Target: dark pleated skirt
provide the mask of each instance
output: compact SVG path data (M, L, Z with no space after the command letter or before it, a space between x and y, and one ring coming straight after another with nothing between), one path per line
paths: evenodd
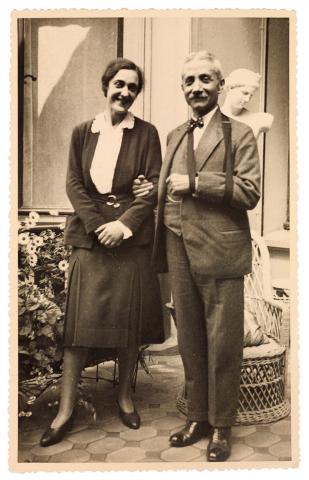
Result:
M99 349L110 349L126 347L132 342L142 345L163 342L165 337L159 285L157 277L150 265L150 246L136 246L128 247L124 245L116 249L108 249L96 243L92 249L74 248L70 259L64 333L64 347L75 346Z

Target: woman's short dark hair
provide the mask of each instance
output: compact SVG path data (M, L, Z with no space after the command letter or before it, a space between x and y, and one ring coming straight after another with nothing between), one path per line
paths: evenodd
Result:
M111 79L122 69L124 69L136 71L138 78L138 87L137 94L139 94L142 89L144 85L144 78L142 70L133 62L125 58L117 58L109 63L106 68L101 78L102 87L105 97L107 94L108 86Z

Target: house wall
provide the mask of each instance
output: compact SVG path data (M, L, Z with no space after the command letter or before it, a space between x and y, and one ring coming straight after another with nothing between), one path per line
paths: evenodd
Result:
M28 19L25 32L25 73L34 72L38 79L34 82L27 79L24 88L24 143L22 208L33 209L71 211L65 192L65 174L70 137L73 126L94 116L98 111L103 111L105 103L100 84L100 77L107 62L119 53L119 40L123 37L123 55L135 61L144 69L146 81L145 88L133 106L133 112L139 116L154 123L158 129L164 155L167 132L188 118L189 110L183 98L180 82L183 59L191 51L206 49L216 54L221 59L225 75L235 68L245 67L259 72L262 76L259 92L252 98L251 109L270 112L274 115L274 122L270 131L259 139L259 151L264 180L263 197L257 208L250 215L251 226L258 232L268 235L281 229L286 219L288 206L289 134L289 20L284 18L199 18L158 16L154 18L133 17L124 19L123 32L119 32L119 22L114 18L72 19ZM276 275L288 276L288 262L280 263L275 260L271 267ZM288 242L280 248L284 257L288 259ZM270 247L276 243L276 238L272 237ZM224 99L224 93L220 99L220 105Z
M167 133L187 118L189 114L180 86L181 71L184 57L191 51L207 50L216 54L221 61L225 76L237 68L248 68L261 74L260 88L251 100L250 107L251 111L266 111L274 115L274 122L272 128L265 136L261 135L258 142L261 167L263 174L263 198L253 212L249 212L251 227L259 233L268 233L281 228L286 220L288 197L288 108L289 104L288 87L289 74L288 69L288 19L242 18L176 18L172 21L168 18L139 19L135 20L129 18L124 21L124 54L132 58L145 68L146 82L146 89L135 109L137 114L142 114L144 118L154 123L158 128L164 153ZM219 100L219 105L224 102L224 92Z

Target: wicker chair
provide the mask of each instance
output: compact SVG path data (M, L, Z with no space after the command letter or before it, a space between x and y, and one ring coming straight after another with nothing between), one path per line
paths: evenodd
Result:
M286 396L286 346L280 331L284 331L284 340L288 344L288 337L286 333L287 327L282 328L282 308L280 304L273 301L270 273L270 264L268 250L262 238L252 232L252 248L253 252L252 273L245 276L245 308L254 314L263 332L268 338L269 342L258 346L244 347L241 377L239 403L235 424L254 424L274 422L288 415L290 411L290 406ZM178 395L176 404L178 409L185 414L187 410L185 388L183 387ZM167 305L173 316L174 312L172 303Z

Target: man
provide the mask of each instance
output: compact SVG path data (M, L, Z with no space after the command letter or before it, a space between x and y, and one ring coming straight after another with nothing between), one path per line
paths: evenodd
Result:
M203 437L211 435L207 450L207 461L224 461L229 457L231 428L237 409L243 346L243 276L251 271L251 242L247 211L255 207L259 199L260 172L256 142L251 129L246 125L229 119L220 112L217 102L224 85L220 63L214 55L206 52L199 52L190 55L185 61L182 76L182 88L186 100L193 112L193 121L182 125L169 133L165 160L160 173L157 224L154 248L154 260L160 273L168 268L176 316L179 349L184 367L188 410L187 421L184 428L170 437L171 446L180 447L195 443Z

